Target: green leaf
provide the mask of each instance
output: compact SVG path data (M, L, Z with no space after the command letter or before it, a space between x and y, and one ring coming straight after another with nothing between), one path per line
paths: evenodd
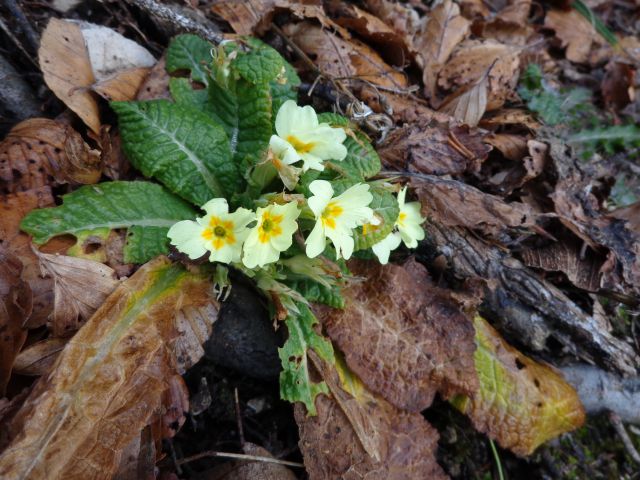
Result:
M118 114L124 150L133 165L148 177L155 177L167 186L170 190L197 205L202 205L213 197L229 197L241 187L241 177L235 164L231 161L229 142L222 128L202 112L162 100L155 100L144 102L112 102L112 107Z
M208 91L205 89L193 89L188 78L177 77L175 78L171 78L169 82L169 88L171 95L175 102L183 106L201 111L209 116L212 116L212 108L209 99Z
M237 57L232 63L232 67L239 73L241 77L253 84L257 84L268 83L277 77L281 72L284 66L284 61L278 52L273 49L263 44L257 48L253 48L248 52Z
M211 50L213 46L211 43L195 35L189 34L184 34L176 37L172 40L167 51L166 64L166 68L169 73L173 73L179 70L187 70L191 72L191 78L207 86L209 82L209 76L205 66L211 64L212 60Z
M269 83L253 84L242 78L235 79L229 78L226 86L212 80L209 89L209 98L212 109L213 118L224 128L230 140L230 145L235 164L246 167L245 161L250 165L257 164L265 154L272 132L272 109Z
M54 236L69 234L79 237L85 235L87 231L95 231L99 229L128 229L124 252L124 263L143 263L156 256L168 252L167 230L177 221L194 218L196 213L189 204L154 183L140 181L130 182L116 181L84 186L69 194L63 196L63 204L57 207L34 210L25 216L21 223L21 229L33 236L33 241L38 244L45 243Z
M288 286L297 291L310 302L322 303L334 308L344 308L345 304L345 301L338 286L329 287L309 279L301 279L297 280L288 280L285 282Z
M351 136L347 137L344 143L348 153L345 159L341 161L325 161L325 168L338 172L342 177L351 177L365 180L378 174L381 169L381 162L377 153L364 134L360 132L355 132L355 139Z
M373 209L377 217L381 223L374 227L367 226L366 229L362 227L358 227L355 232L354 237L355 246L353 251L368 249L386 237L392 231L399 214L399 205L394 195L383 188L379 187L374 187L370 189L374 199L369 206Z
M316 332L313 327L319 322L305 304L297 303L300 313L295 316L289 316L285 321L289 333L289 337L279 352L283 370L280 375L280 392L283 399L293 402L299 401L304 403L309 415L317 415L315 404L315 397L322 393L328 394L328 388L325 382L316 383L312 382L309 376L307 352L312 348L323 360L335 365L335 357L331 342Z

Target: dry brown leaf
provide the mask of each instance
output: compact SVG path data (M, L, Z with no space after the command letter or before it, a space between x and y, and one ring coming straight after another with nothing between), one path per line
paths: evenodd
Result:
M485 142L491 145L499 151L507 159L515 162L519 161L528 154L527 143L527 139L524 135L504 133L489 134L485 139Z
M486 73L477 83L461 88L445 98L438 111L440 111L450 115L460 122L469 126L473 127L477 126L484 114L487 108L487 93L489 81L489 77Z
M362 42L355 40L347 41L309 22L304 22L297 24L290 24L285 27L284 31L305 53L311 57L322 73L357 87L359 82L368 82L376 86L394 89L403 89L407 87L407 81L405 76L391 67L373 50Z
M532 113L523 109L502 109L490 113L483 118L480 123L480 126L484 128L495 129L499 127L510 126L517 127L534 131L541 127L541 125L536 119Z
M423 21L415 10L406 4L385 0L365 0L366 7L371 12L397 32L407 38L407 44L411 45L414 40L410 37L422 28Z
M444 291L433 285L425 268L411 259L403 266L358 262L351 263L350 268L354 275L365 277L366 281L352 283L344 291L346 306L345 310L322 308L318 316L331 338L345 354L346 363L362 380L368 388L399 408L418 413L430 405L437 390L447 396L460 392L473 393L478 386L473 365L473 328L470 320L461 312L457 303Z
M589 55L593 44L601 45L602 41L600 36L589 21L575 9L568 10L551 10L547 12L544 23L544 27L554 30L556 35L560 40L562 46L567 48L565 54L567 59L576 63L587 63L589 59Z
M438 175L458 174L477 171L486 158L490 149L484 142L484 135L477 130L462 126L449 128L441 125L431 126L432 122L427 119L395 129L390 133L385 142L378 150L381 159L386 167L396 170Z
M608 108L618 111L622 109L635 100L636 69L628 64L612 60L607 65L605 69L605 74L601 84L601 89L604 101Z
M495 110L499 108L509 99L513 96L519 78L520 54L521 47L507 45L490 39L488 40L466 40L459 44L449 60L440 72L438 79L438 85L445 90L452 90L475 83L485 75L488 71L487 110Z
M170 77L166 70L166 58L163 56L149 71L146 77L142 82L135 97L136 100L168 99L172 99L169 88Z
M100 134L100 121L98 104L94 94L89 90L95 81L89 56L81 30L77 24L58 19L52 18L43 32L39 52L39 62L46 84L65 105L78 115L89 128L96 134Z
M162 401L163 407L163 411L161 419L161 438L165 439L174 437L186 420L186 414L189 410L189 391L181 375L175 374L168 379L168 387L164 392Z
M151 70L148 68L132 68L117 73L113 76L93 84L92 89L107 101L129 101L134 99L140 87Z
M333 394L339 400L323 395L318 396L316 402L318 415L310 418L301 404L296 404L294 412L300 431L299 444L310 480L384 480L447 479L435 459L438 434L419 413L409 413L398 409L380 397L371 393L354 374L345 367L340 367L340 373L324 364L316 357L313 364L322 369L322 376L328 383ZM367 440L371 447L376 449L378 456L371 456L363 447L360 441L364 435L371 435ZM354 424L361 431L359 436L354 429ZM343 385L350 385L348 391L342 389Z
M414 178L411 182L422 204L422 214L433 219L446 226L462 226L480 231L492 237L499 239L511 229L531 229L543 233L536 225L537 213L527 204L515 202L507 203L499 197L485 193L474 187L457 181L425 176L420 178Z
M156 457L156 440L154 437L152 426L148 425L143 429L141 433L137 436L123 449L120 462L117 470L111 480L155 480L157 477L155 469Z
M474 24L474 32L483 38L491 38L510 45L525 45L528 38L533 34L534 30L529 23L528 19L531 8L531 0L509 0L506 5L487 22L481 24L478 29Z
M38 259L32 249L29 235L20 231L19 224L23 217L30 211L36 208L43 208L55 205L49 186L44 186L39 188L0 197L0 245L18 256L24 265L23 279L28 282L33 293L33 312L27 323L27 328L34 328L44 325L53 307L53 281L49 278L42 278Z
M40 376L48 373L60 353L68 341L68 338L63 338L51 337L28 346L21 351L16 358L14 365L14 371L18 374L32 376Z
M165 258L160 257L144 266L117 288L88 322L79 330L60 355L49 375L40 379L20 410L9 424L10 430L17 433L0 456L0 476L6 478L91 479L109 479L117 469L122 451L160 409L162 393L167 387L166 380L172 373L175 354L168 346L176 334L175 313L179 308L202 306L214 301L210 298L211 284L205 276L188 272L178 265L173 265Z
M22 122L15 126L0 145L0 192L6 194L38 188L46 185L53 186L65 183L88 184L99 182L102 171L102 163L99 152L91 149L71 126L53 120L42 118L34 118Z
M418 62L423 70L424 94L429 99L434 99L436 92L436 86L439 72L447 61L455 48L468 34L470 23L467 19L461 16L459 6L451 0L445 0L433 8L429 13L428 19L423 31L417 33L413 41L413 48L418 54Z
M280 464L263 462L253 462L242 461L226 463L207 471L198 473L198 478L202 480L296 480L298 477L289 469L285 466ZM243 446L243 451L246 455L250 455L262 457L273 458L273 455L266 449L250 442L246 442Z
M54 336L60 337L72 334L79 328L83 321L87 321L119 284L113 269L101 263L90 260L68 256L47 254L36 251L43 273L52 277L54 281L54 306L52 316L50 320L50 328Z
M584 410L575 391L555 369L533 361L506 343L499 333L478 315L474 322L478 347L475 357L481 387L478 393L470 398L457 397L452 403L470 417L476 429L497 440L500 445L520 455L529 455L541 444L561 434L575 429L583 424L585 417Z
M5 249L0 247L0 397L4 396L6 387L13 368L15 359L23 345L28 332L24 326L32 311L32 293L28 283L22 279L23 265L19 258Z

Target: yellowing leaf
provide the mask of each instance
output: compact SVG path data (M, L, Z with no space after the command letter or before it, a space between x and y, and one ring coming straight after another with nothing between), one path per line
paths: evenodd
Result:
M41 378L19 411L6 428L8 432L17 432L0 456L0 478L95 479L109 479L116 470L122 450L132 441L160 408L163 392L167 387L167 379L173 374L171 366L176 360L172 346L177 336L175 321L177 309L201 307L210 303L211 283L205 276L188 272L178 265L173 265L163 256L145 265L115 290L99 309L68 343L57 360L50 374Z
M457 396L451 401L457 408L470 417L476 429L497 440L500 445L520 455L529 455L541 444L561 434L575 429L583 424L585 417L584 409L575 391L558 372L548 366L536 362L523 355L504 341L496 330L491 327L482 317L476 316L474 321L477 347L475 361L481 388L473 397Z

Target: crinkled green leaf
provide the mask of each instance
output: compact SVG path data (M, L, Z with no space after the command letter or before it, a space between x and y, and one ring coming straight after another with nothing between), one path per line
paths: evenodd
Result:
M35 243L41 244L58 235L69 234L80 237L88 231L97 231L101 229L128 229L127 238L124 250L124 259L126 263L143 263L160 254L168 252L167 230L177 221L194 218L197 214L190 205L156 184L142 181L130 182L117 181L85 186L69 194L63 196L63 204L57 207L34 210L25 216L21 223L21 229L32 235Z
M310 302L321 303L336 308L344 308L345 304L345 301L338 286L329 287L309 279L302 279L298 280L290 280L286 282L287 285L298 292Z
M386 237L392 231L399 214L399 205L394 195L385 189L378 187L374 187L370 190L373 196L373 200L369 206L373 209L377 217L381 223L373 228L366 226L366 233L364 227L358 227L354 234L354 238L355 246L354 251L363 250L371 247Z
M355 132L355 138L348 136L344 142L346 148L348 153L345 159L341 161L336 161L330 160L325 162L325 169L332 170L336 172L343 177L351 177L363 180L375 176L380 172L381 164L378 154L370 143L365 135L360 132Z
M169 89L172 97L176 103L199 110L209 115L211 114L211 106L209 102L209 98L208 91L204 89L193 89L188 78L177 77L175 78L171 78L169 82Z
M231 160L229 141L223 129L206 115L200 111L163 100L154 100L143 102L112 102L112 107L118 114L124 150L133 165L148 177L155 177L167 186L170 190L197 205L202 205L213 197L229 197L240 188L242 179L237 167Z
M312 382L309 376L307 351L312 348L322 359L332 364L336 362L331 342L316 332L313 327L319 322L305 304L298 304L300 313L295 316L289 316L285 321L288 330L289 336L283 347L279 349L279 355L283 366L283 370L280 375L280 392L283 399L293 402L299 401L305 404L309 415L317 415L315 404L315 397L322 393L328 394L328 388L325 382L316 383Z
M169 73L173 73L179 70L187 70L191 72L191 78L195 81L202 83L206 86L209 82L209 76L205 65L211 64L212 60L211 50L213 46L211 43L193 34L184 34L176 37L172 40L167 51L166 62L166 68Z
M232 67L239 73L241 77L253 84L258 84L267 83L273 80L282 72L284 65L283 59L279 53L273 49L262 44L256 48L251 48L250 51L238 56L232 63Z

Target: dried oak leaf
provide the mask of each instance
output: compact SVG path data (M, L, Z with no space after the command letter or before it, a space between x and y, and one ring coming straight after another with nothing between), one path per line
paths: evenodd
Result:
M110 479L118 466L122 450L132 441L160 408L162 393L167 387L167 379L173 373L174 353L169 346L177 334L174 315L179 308L210 305L214 300L210 298L211 284L205 275L188 272L178 265L173 265L166 258L160 257L145 265L115 290L93 316L76 334L61 353L50 374L40 379L20 410L9 424L10 431L17 432L0 456L0 474L3 478Z
M435 451L437 447L438 433L419 413L411 413L400 410L382 398L372 393L346 368L341 369L342 374L349 377L340 379L336 370L329 370L325 363L322 367L315 361L319 368L323 368L322 376L331 386L332 391L340 395L342 401L337 401L332 397L321 395L316 400L318 416L308 417L302 404L296 404L294 411L300 434L299 444L310 480L387 480L410 480L419 478L438 480L447 478L435 460ZM365 430L377 443L379 457L373 456L364 449L354 427L354 415L362 422L355 425L364 425ZM341 389L345 382L351 384L349 392ZM317 373L313 367L311 373Z
M12 129L0 145L0 191L6 194L38 188L46 185L53 186L65 183L90 184L98 182L102 172L102 163L99 152L91 149L71 126L53 120L42 118L36 118L22 121Z
M43 208L55 205L49 186L44 186L39 188L0 197L0 245L19 257L24 267L22 278L29 283L33 294L33 312L26 325L29 328L34 328L44 325L53 307L53 281L49 278L42 278L38 258L32 249L29 235L20 231L19 224L23 217L30 211L37 208Z
M79 25L63 20L52 18L43 32L39 52L39 63L46 84L65 105L79 116L86 125L96 134L100 134L100 122L98 102L91 90L91 86L95 83L95 79L89 55L81 29Z
M14 366L14 370L17 374L31 376L40 376L49 372L58 356L68 341L68 338L63 338L51 337L33 344L21 350L15 360Z
M475 362L480 381L480 390L471 398L461 396L452 400L454 405L469 416L476 429L497 440L500 445L519 455L529 455L541 444L563 433L576 429L584 423L585 413L576 392L557 371L550 367L531 360L505 342L496 330L477 315L474 322L478 347L475 354Z
M474 187L458 181L429 176L424 176L410 180L421 202L423 215L434 219L439 223L448 226L462 226L480 231L487 235L499 239L511 229L529 229L542 233L541 229L536 225L537 213L527 204L516 202L507 203L500 197L485 193Z
M460 15L460 7L451 0L446 0L433 7L429 13L424 29L416 34L413 41L413 47L418 53L418 63L423 70L424 94L430 100L435 97L438 75L456 47L467 35L469 31L470 21ZM476 79L482 78L479 75Z
M54 281L54 307L50 323L50 328L54 336L61 337L73 334L83 322L89 319L115 289L119 283L113 269L99 262L70 256L45 254L35 250L40 262L43 274L51 276Z
M323 308L318 315L328 334L344 353L347 364L363 381L368 388L399 408L417 413L431 405L436 391L448 396L461 392L472 394L477 387L477 379L473 367L473 328L470 320L461 312L458 304L447 292L436 287L432 284L425 268L411 259L402 266L394 265L383 266L366 262L351 262L350 267L354 275L366 277L365 281L352 283L343 292L347 306L344 310Z
M27 331L24 326L32 311L32 293L28 283L22 279L23 265L19 258L4 248L0 248L0 397L4 396L6 387L13 368L15 359L23 345L27 335Z
M545 27L555 31L556 37L560 39L562 46L567 48L565 54L567 59L576 63L586 63L589 59L589 55L593 45L601 45L602 41L593 24L575 9L567 10L551 10L547 12L544 23Z
M484 143L484 135L480 131L463 126L449 127L439 124L432 125L430 121L422 120L416 123L405 125L392 131L378 151L381 158L386 167L401 171L415 172L436 175L458 174L477 171L486 158L491 148Z
M474 84L485 75L488 75L487 104L485 109L489 111L499 109L506 101L514 96L519 76L518 72L520 64L520 47L503 44L491 39L486 40L466 40L459 44L452 54L450 59L440 71L437 85L446 90L451 90Z

